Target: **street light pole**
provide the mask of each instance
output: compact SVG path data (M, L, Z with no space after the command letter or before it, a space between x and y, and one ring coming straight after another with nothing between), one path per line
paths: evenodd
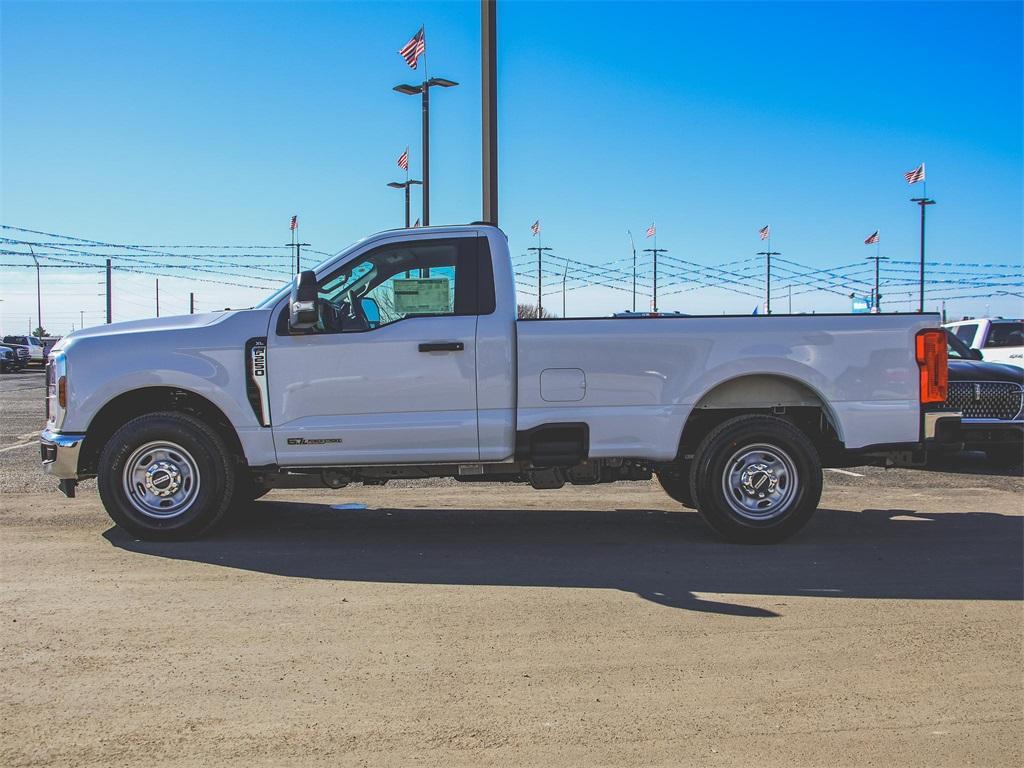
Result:
M766 295L765 310L766 314L771 314L771 306L770 302L771 296L770 292L771 284L771 260L772 256L781 255L781 252L774 252L769 250L764 252L758 252L757 255L762 255L766 257Z
M43 328L41 320L41 291L40 266L37 258L34 253L34 250L30 244L30 249L31 255L35 264L37 276L37 328L41 331Z
M911 199L911 201L917 203L920 207L921 212L920 223L920 254L919 277L919 302L918 313L924 313L925 277L925 220L926 206L935 204L935 200L924 197Z
M405 193L405 228L410 228L410 189L411 185L421 185L422 181L410 179L404 182L389 182L386 186L393 188L400 189L404 189Z
M423 158L422 177L423 192L422 209L422 226L429 226L429 88L438 86L446 88L456 86L457 82L441 78L433 77L418 85L402 84L394 86L393 90L406 95L420 94L422 106L422 154Z

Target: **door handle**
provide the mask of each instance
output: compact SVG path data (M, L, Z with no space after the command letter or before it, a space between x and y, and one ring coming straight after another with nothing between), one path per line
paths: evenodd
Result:
M418 347L419 352L461 351L464 350L464 342L438 342L436 343L420 343Z

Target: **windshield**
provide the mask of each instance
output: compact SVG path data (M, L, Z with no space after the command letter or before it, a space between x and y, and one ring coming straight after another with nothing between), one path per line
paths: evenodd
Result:
M954 359L967 360L972 359L969 349L959 338L947 329L947 353L949 359Z

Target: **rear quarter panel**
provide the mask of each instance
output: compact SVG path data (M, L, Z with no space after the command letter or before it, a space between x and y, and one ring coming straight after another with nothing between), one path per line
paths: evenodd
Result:
M517 324L518 372L518 430L553 422L585 422L590 426L591 457L621 456L666 460L675 457L685 420L701 398L719 384L749 374L776 374L805 384L824 401L847 448L854 449L876 444L918 441L920 424L917 366L914 355L914 337L919 329L938 326L937 315L811 316L643 318L521 321ZM548 369L575 369L585 372L585 396L562 403L541 397L541 374Z

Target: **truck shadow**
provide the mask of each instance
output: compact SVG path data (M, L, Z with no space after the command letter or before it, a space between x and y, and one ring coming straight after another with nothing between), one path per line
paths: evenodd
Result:
M1024 600L1024 518L987 513L921 515L909 509L868 509L858 512L821 508L805 530L788 542L767 547L725 544L711 535L695 513L639 509L611 511L532 511L464 509L401 509L335 510L326 505L265 500L252 503L242 516L207 538L196 542L156 543L135 540L116 527L103 534L114 546L136 553L285 576L317 579L432 584L610 588L628 591L667 607L749 617L777 617L773 610L698 596L722 594L851 598Z

